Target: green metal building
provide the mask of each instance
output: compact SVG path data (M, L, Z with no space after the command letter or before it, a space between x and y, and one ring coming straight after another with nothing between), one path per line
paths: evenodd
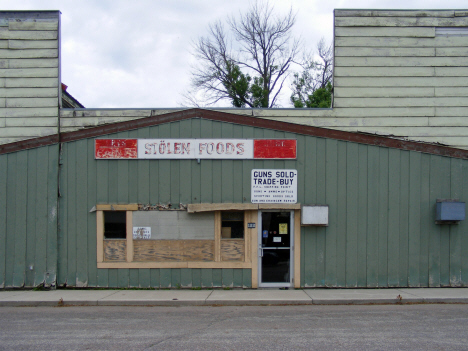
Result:
M193 109L1 145L0 151L0 288L31 287L40 285L64 287L153 287L157 288L196 287L237 287L241 288L274 287L456 287L468 285L468 225L464 220L464 201L468 193L468 151L371 135L331 130L206 110ZM215 140L220 143L232 140L261 141L293 141L295 150L294 157L250 158L120 158L116 152L110 157L99 157L97 140L117 141L128 140L162 140L175 146L178 141ZM294 201L263 201L253 197L255 174L284 171L295 172ZM460 204L463 216L449 221L436 221L437 208L440 202Z

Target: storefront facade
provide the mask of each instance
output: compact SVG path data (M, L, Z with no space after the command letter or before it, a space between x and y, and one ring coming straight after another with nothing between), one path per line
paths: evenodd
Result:
M464 202L468 191L468 153L463 150L353 133L333 131L218 112L195 109L62 134L60 142L54 137L7 145L0 150L1 217L4 264L0 268L3 288L44 285L75 287L205 288L310 287L421 287L466 286L468 281L468 229L464 220L441 224L436 223L436 203L441 199ZM214 143L213 151L235 152L228 144L272 141L288 147L286 157L260 158L161 158L159 143L181 154L185 140L185 156L191 155L187 145L201 140ZM256 190L269 191L273 179L298 186L277 195L279 199L257 197ZM131 149L118 143L124 140L134 140L148 146L151 158L139 158ZM107 149L111 153L98 155L99 140L113 141ZM295 155L291 156L291 145L295 146Z

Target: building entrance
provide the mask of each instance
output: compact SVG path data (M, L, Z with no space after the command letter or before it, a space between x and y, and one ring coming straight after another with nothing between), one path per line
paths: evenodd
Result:
M294 215L294 211L286 211L276 210L274 211L260 211L259 214L258 252L259 258L259 287L288 287L292 286L293 270L293 254L292 250L293 246Z

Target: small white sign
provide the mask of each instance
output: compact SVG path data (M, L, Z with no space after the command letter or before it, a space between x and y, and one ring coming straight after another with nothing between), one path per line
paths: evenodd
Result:
M133 227L133 239L151 239L151 227Z
M279 242L280 244L281 240L281 237L273 237L273 242Z
M287 169L288 170L280 169L253 169L251 175L251 203L297 203L297 170Z
M141 159L253 159L254 139L138 139L138 158Z

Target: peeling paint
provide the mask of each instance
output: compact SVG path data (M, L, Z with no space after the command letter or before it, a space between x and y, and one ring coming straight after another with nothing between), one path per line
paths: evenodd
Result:
M51 209L49 216L49 221L54 221L56 219L57 213L57 207L55 206L54 205Z

